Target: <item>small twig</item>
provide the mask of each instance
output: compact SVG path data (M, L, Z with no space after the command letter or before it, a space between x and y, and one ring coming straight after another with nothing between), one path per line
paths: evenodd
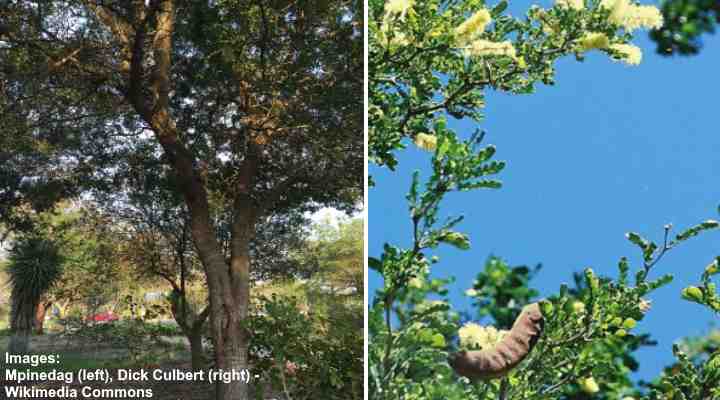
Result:
M506 400L508 395L509 383L508 378L503 378L501 382L499 397L499 400Z
M660 260L664 256L666 252L672 248L672 243L669 244L668 241L669 233L672 227L672 224L666 224L664 228L664 238L662 247L657 255L649 262L644 262L644 269L645 277L647 277L652 267L654 267Z
M546 395L544 394L549 394L557 390L572 379L574 376L574 374L566 374L561 380L554 384L544 389L541 393L541 394Z
M282 366L279 366L283 388L284 393L287 399L288 400L292 400L292 398L290 395L285 374L285 365L280 365Z

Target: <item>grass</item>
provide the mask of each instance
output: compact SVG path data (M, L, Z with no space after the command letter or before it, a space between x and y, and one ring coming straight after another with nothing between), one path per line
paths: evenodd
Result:
M20 369L29 368L35 371L43 371L55 369L63 371L77 371L81 369L116 368L131 368L151 364L183 362L189 360L189 353L184 343L160 343L150 339L155 336L181 336L179 328L162 324L133 321L120 321L111 324L87 326L70 336L74 339L68 339L68 344L73 343L70 348L64 344L65 337L57 334L33 335L31 339L31 348L35 354L59 354L60 364L48 364L35 367L28 365L16 366ZM0 329L0 351L4 351L9 341L10 332L8 328ZM139 338L147 338L147 342Z

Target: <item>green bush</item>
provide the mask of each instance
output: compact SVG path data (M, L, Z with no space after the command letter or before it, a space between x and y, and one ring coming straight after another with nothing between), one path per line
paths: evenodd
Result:
M362 328L358 329L356 320L362 317L362 306L336 299L334 308L329 314L311 309L303 313L301 304L296 297L274 296L262 299L255 313L248 321L249 331L253 332L250 349L254 374L260 374L265 382L269 383L274 391L284 393L288 399L361 399L363 395L363 339Z

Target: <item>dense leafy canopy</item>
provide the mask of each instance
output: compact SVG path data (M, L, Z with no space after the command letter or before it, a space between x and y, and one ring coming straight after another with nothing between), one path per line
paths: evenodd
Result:
M266 221L283 222L324 206L354 209L361 193L363 170L362 97L362 2L350 0L322 1L184 0L116 1L77 0L33 1L3 1L0 10L0 120L4 160L0 194L10 200L3 204L3 216L15 217L18 210L28 209L40 190L51 203L61 197L78 196L100 199L103 193L142 190L144 182L168 181L166 188L183 200L190 217L190 231L208 283L217 366L221 368L246 368L248 335L239 324L247 315L252 258L261 252L249 249ZM236 383L218 385L218 398L246 398L246 388ZM135 182L126 171L140 171L155 176ZM222 249L223 220L229 227L228 249ZM16 223L7 217L4 224Z

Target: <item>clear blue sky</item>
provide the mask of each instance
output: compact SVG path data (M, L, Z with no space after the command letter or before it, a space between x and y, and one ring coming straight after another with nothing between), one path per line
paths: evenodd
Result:
M707 36L701 55L688 58L663 58L654 54L654 44L641 32L634 42L643 48L644 58L641 66L631 67L610 61L603 53L591 53L583 64L567 57L557 64L556 86L539 86L536 94L516 97L490 92L487 97L486 118L478 127L487 131L486 142L497 145L496 158L509 163L501 176L503 189L452 194L442 206L443 215L463 215L467 218L457 229L471 235L472 249L463 252L449 247L439 249L440 262L433 268L434 277L456 276L449 299L457 309L469 310L470 302L462 295L490 253L502 257L512 265L543 263L544 269L532 284L544 295L556 293L561 283L570 282L572 273L590 265L600 274L616 276L618 257L629 256L638 266L637 250L623 237L626 232L635 231L660 242L664 224L672 222L677 230L707 219L719 219L720 184L720 35ZM680 299L681 288L698 281L703 268L720 252L720 232L712 232L672 250L655 269L655 276L667 272L675 273L676 281L651 295L653 309L635 331L650 332L660 345L637 352L642 366L636 378L652 379L672 360L671 343L682 336L703 334L720 320L700 307ZM369 255L379 256L383 242L407 246L410 242L410 224L404 199L413 170L428 171L429 155L411 146L401 154L399 172L393 173L369 167L378 185L369 191ZM370 272L370 296L382 284L379 275ZM510 8L518 16L530 3L518 0ZM475 127L463 121L455 125L460 132L471 133Z

